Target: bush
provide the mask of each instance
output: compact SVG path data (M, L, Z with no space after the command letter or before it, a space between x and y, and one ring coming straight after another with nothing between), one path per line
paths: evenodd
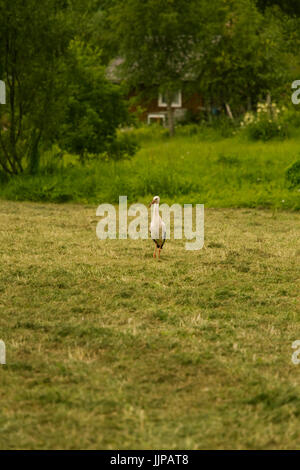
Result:
M250 140L261 140L266 141L277 137L280 138L284 138L288 136L288 130L284 115L285 108L279 109L275 103L268 105L269 104L258 103L257 108L257 112L256 114L248 112L245 115L241 123L241 127L244 131Z
M127 159L133 156L137 152L140 147L139 142L138 144L137 139L134 135L127 132L120 132L117 139L112 142L108 147L108 149L105 155L113 160Z
M109 82L106 76L105 68L101 63L101 53L99 49L95 49L79 41L72 41L70 47L74 57L73 73L74 81L69 87L71 91L67 103L64 121L60 127L58 139L59 146L68 152L79 155L82 163L88 160L90 155L96 156L104 153L119 160L125 153L123 142L116 142L118 129L122 126L127 125L130 120L127 102L123 99L123 91L120 86ZM129 147L127 142L127 151L134 152L134 146Z
M296 107L292 107L294 108L282 108L283 110L282 118L284 123L289 126L289 128L299 129L300 127L300 110Z
M271 120L269 121L264 120L262 121L255 122L248 126L247 130L248 136L251 140L261 140L266 141L272 139L276 137L285 138L287 135L287 130L286 128Z
M132 128L128 130L127 131L128 134L134 136L137 140L139 142L145 142L149 141L158 140L162 138L167 138L169 137L169 133L168 129L167 129L161 125L154 123L150 125L142 125L135 128Z
M196 135L200 137L205 140L218 140L223 138L232 137L236 132L236 123L232 120L227 117L221 116L216 118L215 118L210 122L203 121L198 123L193 123L178 125L176 128L176 135L184 137L188 137Z
M183 124L176 127L176 135L178 135L184 137L189 137L195 135L200 134L201 130L201 126L198 124L192 123L188 123L190 124Z
M299 187L300 185L300 160L298 160L290 166L286 171L286 178L289 183L291 188Z

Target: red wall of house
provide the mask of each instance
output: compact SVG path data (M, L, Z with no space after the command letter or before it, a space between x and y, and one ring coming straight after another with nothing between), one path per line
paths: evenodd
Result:
M147 117L149 113L157 113L166 112L166 107L158 107L158 92L156 98L150 99L141 99L138 104L134 104L130 108L132 112L136 112L139 105L144 111L139 116L141 121L147 121ZM194 114L200 113L200 109L203 105L203 100L201 96L196 92L191 95L191 94L186 93L183 89L182 94L182 107L176 109L186 109L190 111ZM137 92L131 92L128 97L128 99L133 98L137 96Z

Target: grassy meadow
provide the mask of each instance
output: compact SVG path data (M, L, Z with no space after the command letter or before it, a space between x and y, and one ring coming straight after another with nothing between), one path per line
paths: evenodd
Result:
M300 295L300 1L272 0L144 0L46 0L0 0L0 277L0 450L159 450L300 450L300 345ZM104 231L112 235L115 221L125 228L117 211L121 196L127 196L127 210L134 204L138 219L126 231L145 234L147 213L138 204L148 205L149 223L151 202L165 204L161 214L169 232L167 213L171 205L171 239L165 242L160 257L153 257L153 240L98 239ZM152 237L163 238L164 232L154 209ZM174 240L174 220L180 232L193 239ZM104 204L110 204L103 224L97 227ZM181 227L176 216L185 204ZM196 252L202 241L204 205L204 247Z
M212 130L196 134L192 132L195 128L183 126L177 130L177 136L170 140L165 131L155 128L143 128L132 131L141 147L133 159L122 161L90 161L84 166L79 165L74 156L51 153L44 153L41 163L40 173L34 176L25 174L0 183L0 198L19 201L54 202L77 202L87 204L99 204L103 202L118 203L119 195L127 195L130 202L147 202L154 194L158 194L168 203L174 202L185 203L203 203L208 207L230 207L286 209L300 210L300 199L299 186L292 188L286 178L286 170L299 159L300 137L295 136L285 140L272 140L268 142L250 141L239 135L224 138Z
M0 449L281 449L300 448L300 367L291 363L292 341L300 339L299 292L299 242L300 214L296 212L252 209L205 209L205 247L197 252L186 252L183 241L167 241L160 261L152 259L153 241L112 240L100 241L96 238L96 205L54 204L6 201L0 201L0 293L0 336L7 345L7 365L0 367ZM240 189L235 178L237 164L221 164L218 173L216 163L221 154L229 155L230 144L216 143L216 153L209 142L198 148L199 158L192 160L194 166L185 165L184 178L197 168L203 185L200 201L207 202L208 169L203 175L204 161L209 155L212 182L228 179L228 186L215 187L210 205L226 199L233 179L235 201L247 203L243 183ZM230 154L249 159L261 169L260 178L276 174L279 179L266 185L275 191L257 193L259 182L250 187L250 174L254 174L254 167L249 164L245 179L250 201L268 194L271 200L290 200L282 184L282 170L293 158L287 151L289 143L267 145L278 157L269 167L266 147L257 144L238 154L233 149ZM149 161L149 172L162 172L172 158L177 172L188 159L183 142L167 143L169 151L161 166L152 167L151 158L157 163L161 157L159 147L149 145L139 156L144 165ZM139 169L138 156L130 171ZM156 188L148 186L149 194Z

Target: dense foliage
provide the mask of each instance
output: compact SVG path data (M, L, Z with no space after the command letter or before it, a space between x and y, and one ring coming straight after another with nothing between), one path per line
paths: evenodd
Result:
M68 2L57 0L46 0L42 2L35 0L21 1L0 0L0 73L7 86L7 105L0 107L0 169L7 174L16 174L25 172L38 173L41 154L56 142L82 157L86 152L101 153L116 139L116 130L120 124L127 122L128 112L119 89L111 84L106 78L99 51L86 43L80 46L78 41L74 41L84 28L79 22L82 6L77 0ZM83 24L87 21L83 16Z
M120 87L109 82L105 75L105 69L101 64L101 53L84 43L73 41L70 46L73 59L70 80L71 89L66 105L66 113L64 121L59 133L59 141L62 147L72 153L79 155L83 163L89 154L96 155L105 153L119 158L119 152L112 152L117 145L116 140L116 131L119 126L128 123L128 111L122 96ZM124 150L126 154L127 147L125 145Z
M88 161L84 167L76 165L72 155L64 155L64 164L59 171L54 171L47 161L43 162L43 173L38 176L19 176L9 181L0 191L0 197L19 201L23 200L57 202L71 201L81 203L98 204L100 200L118 204L119 195L127 195L130 202L141 202L148 203L153 194L159 194L165 202L190 203L204 203L206 207L260 207L278 209L300 209L299 185L299 163L293 165L299 158L299 137L283 141L249 142L242 132L233 137L224 139L217 130L206 126L193 125L178 127L175 138L170 139L167 131L161 127L147 126L121 133L125 136L133 133L141 146L140 150L131 160L120 160ZM53 156L48 155L48 161L52 162ZM286 173L288 167L292 168Z
M203 96L207 109L213 106L220 109L226 109L230 119L255 107L257 102L270 95L278 99L286 95L299 65L298 53L299 39L299 19L284 14L277 5L261 10L253 0L179 0L175 2L168 0L147 0L143 2L136 0L120 0L110 9L111 29L111 36L119 38L119 53L125 60L123 67L123 78L133 86L138 87L142 85L150 92L155 86L168 97L168 119L171 136L174 132L174 123L171 103L174 92L180 88L183 82L191 82L192 92L196 90Z
M133 166L137 171L132 178L126 173L119 175L114 173L123 159L134 156L139 146L156 139L151 131L141 128L133 133L125 130L135 123L133 115L129 113L129 102L126 98L131 91L141 89L148 98L160 91L166 99L170 134L174 135L175 125L172 98L184 80L187 94L197 91L202 97L205 110L190 118L195 124L176 129L182 138L231 138L257 140L282 139L295 136L300 125L299 113L291 104L291 83L299 77L300 18L297 2L248 0L87 0L46 0L42 3L37 0L0 0L0 79L6 82L8 104L0 106L0 167L1 195L14 198L40 200L94 200L100 192L98 184L110 182L111 198L125 190L134 197L142 196L153 188L140 188L144 180L136 162ZM181 178L162 184L171 198L175 191L195 191L194 183ZM112 83L107 74L107 66L116 58L124 59L121 68L122 83ZM152 172L141 162L141 171ZM294 154L289 156L289 165L295 161ZM27 178L28 173L42 179ZM9 180L12 176L26 173L20 177ZM77 160L87 165L84 170ZM70 188L76 179L76 189ZM286 167L280 172L283 179ZM295 182L292 175L287 181ZM94 174L99 176L95 183ZM214 115L212 109L220 113Z

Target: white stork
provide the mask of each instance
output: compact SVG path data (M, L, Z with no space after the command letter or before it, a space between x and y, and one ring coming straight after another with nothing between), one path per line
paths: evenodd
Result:
M160 252L165 242L166 238L166 225L162 220L159 214L159 206L160 200L159 196L155 196L149 206L150 208L153 204L153 208L150 229L151 237L155 244L155 249L153 255L154 258L156 258L156 251L158 247L158 258L160 258Z

